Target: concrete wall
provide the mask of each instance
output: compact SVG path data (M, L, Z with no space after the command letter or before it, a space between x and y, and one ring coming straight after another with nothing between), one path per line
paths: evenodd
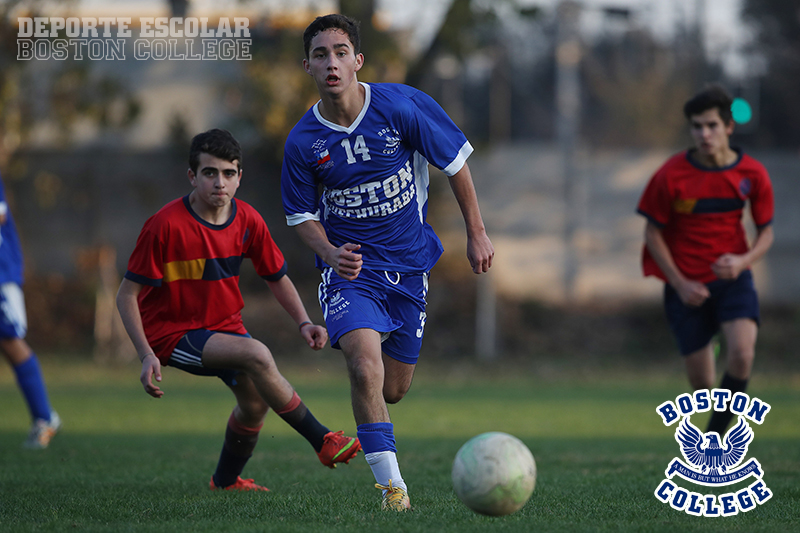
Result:
M564 242L565 206L560 154L554 145L515 144L475 154L468 160L478 191L483 216L496 249L493 278L498 291L503 294L560 302L566 299L564 272L566 246ZM579 223L573 239L578 266L573 293L577 302L654 299L660 298L662 285L657 279L641 277L640 264L645 221L635 210L642 191L651 176L672 153L667 150L637 151L583 151L577 155ZM764 163L771 175L776 197L775 233L776 241L766 258L753 267L762 301L790 303L800 301L800 153L752 152L752 156ZM455 204L450 202L439 231L450 249L463 249L463 224ZM749 219L745 225L752 231Z
M118 250L117 268L122 272L144 221L166 202L190 192L184 154L164 152L84 151L76 152L35 152L24 157L26 167L5 184L14 195L14 214L20 228L29 269L37 273L56 272L67 276L79 273L78 262L82 251L107 244ZM483 216L497 252L491 279L501 294L558 302L565 301L564 271L565 249L563 234L565 210L560 156L554 146L519 144L476 153L468 160L478 191ZM660 299L661 283L641 276L640 266L644 221L634 210L647 180L672 152L664 150L583 152L576 160L582 186L581 224L573 239L578 265L574 294L577 302ZM770 171L776 195L775 246L754 269L763 301L800 302L800 153L753 153ZM255 157L248 157L239 197L254 204L259 209L295 268L308 268L304 275L314 276L309 253L287 227L280 207L279 177L264 170ZM446 254L462 262L465 245L463 220L442 173L432 172L432 202L429 219L445 244Z

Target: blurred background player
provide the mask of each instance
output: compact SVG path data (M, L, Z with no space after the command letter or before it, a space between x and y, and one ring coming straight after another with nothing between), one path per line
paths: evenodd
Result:
M726 370L719 387L733 392L745 392L752 370L759 319L759 306L750 267L768 251L774 239L772 225L774 207L772 186L766 170L760 163L728 143L734 127L731 111L732 98L722 87L712 86L695 96L685 104L684 111L695 147L671 157L651 178L638 204L638 212L647 218L643 259L643 273L665 280L664 301L667 317L685 361L689 382L694 389L713 389L715 382L715 357L712 339L720 329L725 347ZM706 431L715 431L722 436L733 415L729 411L713 412ZM750 248L742 222L743 210L748 199L758 233Z
M353 411L365 457L383 494L382 508L401 511L411 508L406 486L397 463L394 430L386 404L400 402L410 387L420 351L425 323L429 273L444 249L427 220L428 162L441 169L448 177L466 224L468 258L475 273L487 272L495 252L485 230L467 161L473 149L463 134L432 97L406 85L358 83L357 74L365 61L360 51L359 22L342 15L329 15L315 19L304 31L305 70L314 80L321 98L294 127L286 141L282 174L282 194L288 224L295 227L303 241L316 253L316 265L323 271L319 297L334 348L342 349L349 371ZM323 185L322 199L317 192L319 183Z
M61 426L60 416L51 409L45 384L37 356L25 340L27 329L27 320L23 293L21 287L23 280L23 257L13 218L7 204L2 179L0 179L0 349L13 368L20 388L27 403L33 422L28 436L24 443L25 448L38 449L46 448Z
M241 259L248 257L287 313L294 319L305 342L316 351L322 348L329 339L325 328L312 323L291 279L286 275L287 266L262 217L248 203L233 199L242 178L240 145L227 130L211 130L196 136L191 145L188 176L194 191L169 203L146 222L129 261L128 270L117 295L117 304L123 321L142 362L141 380L147 393L158 399L165 393L154 383L162 380L161 365L169 365L196 375L217 376L230 387L238 402L227 424L223 449L209 488L246 491L267 489L239 476L255 448L269 406L311 443L322 463L332 468L339 462L348 462L360 449L358 440L329 430L317 421L285 378L279 373L268 347L248 335L241 318L243 300L238 284Z

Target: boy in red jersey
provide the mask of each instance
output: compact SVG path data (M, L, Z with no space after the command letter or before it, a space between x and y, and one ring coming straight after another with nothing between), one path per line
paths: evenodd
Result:
M311 348L319 351L329 339L325 328L311 322L293 283L286 274L286 263L261 216L249 204L233 198L241 179L241 148L229 132L215 129L198 135L191 141L189 179L195 190L165 206L145 223L117 296L117 306L142 363L141 381L146 392L157 399L165 393L154 383L162 380L161 365L169 365L196 375L217 376L229 386L238 402L228 421L222 453L209 487L213 490L268 490L239 476L257 444L258 435L269 406L310 442L322 463L332 468L339 462L348 462L360 450L359 440L331 432L316 420L286 379L279 373L268 347L248 335L241 318L243 299L237 283L242 259L248 257L287 313L298 323L300 334Z
M647 218L643 259L643 274L655 276L665 281L664 301L667 317L685 360L689 382L695 390L713 388L715 380L715 362L712 337L721 330L724 341L727 367L719 388L731 390L731 395L745 391L752 370L759 319L759 306L749 267L769 250L774 238L772 224L774 205L772 186L767 172L760 163L729 144L734 125L730 109L732 99L722 87L712 86L698 94L684 105L695 147L671 157L652 177L639 201L638 212ZM728 411L713 411L707 430L723 435L733 415ZM742 222L743 209L747 200L758 232L751 248L748 244Z

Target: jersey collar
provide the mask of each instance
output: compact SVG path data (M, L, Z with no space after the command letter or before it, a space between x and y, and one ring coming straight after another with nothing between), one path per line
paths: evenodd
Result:
M695 149L687 149L685 155L686 159L691 165L700 170L708 172L721 171L729 170L739 164L744 156L742 148L732 146L731 149L735 151L738 155L735 161L729 165L724 167L706 167L696 162L690 155Z
M321 100L316 103L312 108L315 116L320 123L333 130L350 134L359 126L365 115L369 107L371 99L371 88L369 84L362 82L358 82L365 90L365 100L362 108L358 116L349 127L342 126L338 124L329 121L322 117L318 109L319 104Z
M221 230L226 228L232 224L237 214L237 205L235 197L231 199L232 210L229 218L225 223L217 225L209 223L203 219L192 209L188 194L183 197L183 203L187 210L197 222L213 230Z

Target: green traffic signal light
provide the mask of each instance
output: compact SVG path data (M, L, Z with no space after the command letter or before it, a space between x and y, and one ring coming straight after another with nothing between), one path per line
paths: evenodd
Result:
M733 101L731 107L732 119L738 124L746 124L752 119L753 113L750 105L745 99L736 97Z

